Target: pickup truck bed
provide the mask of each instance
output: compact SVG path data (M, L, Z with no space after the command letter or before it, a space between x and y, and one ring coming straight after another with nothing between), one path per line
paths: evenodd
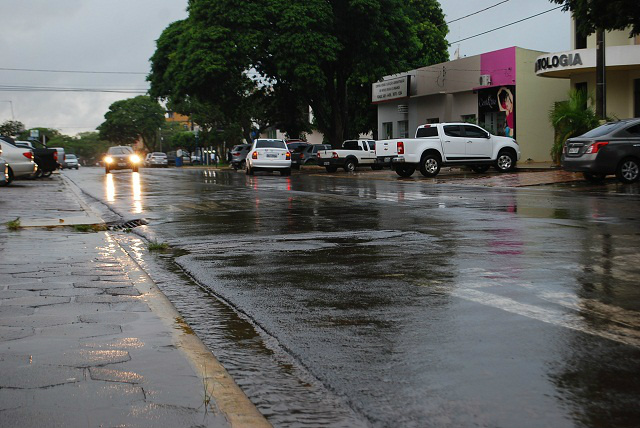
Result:
M346 140L343 144L341 149L322 150L317 153L317 164L326 168L327 172L335 172L338 168L342 168L348 172L352 172L359 166L368 166L375 170L383 168L384 163L377 158L375 148L376 141L372 140Z

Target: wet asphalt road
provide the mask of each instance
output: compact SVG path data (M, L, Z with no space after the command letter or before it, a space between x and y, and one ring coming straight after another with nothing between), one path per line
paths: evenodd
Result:
M288 358L272 357L281 382L260 388L268 373L240 382L275 426L494 427L634 427L640 425L640 186L621 186L611 179L604 187L581 183L523 188L504 188L443 184L421 178L401 180L387 174L304 174L285 177L206 170L143 170L140 175L124 171L105 176L100 168L64 172L85 191L127 219L145 217L151 224L140 229L148 238L166 241L181 251L176 261L182 269L233 307L261 333L267 348L281 350ZM255 372L254 360L228 362L239 375ZM230 333L226 340L243 340Z

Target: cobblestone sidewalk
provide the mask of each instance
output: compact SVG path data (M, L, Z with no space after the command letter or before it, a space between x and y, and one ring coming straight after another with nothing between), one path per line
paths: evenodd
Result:
M69 227L8 229L4 223L15 218L54 218L82 214L82 206L61 178L55 177L47 181L17 182L15 186L0 189L0 330L0 427L63 427L134 426L138 427L251 426L268 426L249 402L233 403L223 410L211 392L224 376L203 378L186 355L166 319L171 312L157 314L153 302L154 288L107 232L81 233ZM221 401L243 401L230 394Z

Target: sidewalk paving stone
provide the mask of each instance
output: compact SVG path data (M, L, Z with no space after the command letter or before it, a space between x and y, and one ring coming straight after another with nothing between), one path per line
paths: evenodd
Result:
M0 427L85 427L112 426L161 427L193 427L268 426L265 420L246 399L238 401L238 409L249 409L249 413L222 412L214 397L205 397L200 374L181 346L177 346L174 319L164 319L151 309L151 285L130 278L132 262L107 232L81 233L69 227L31 228L9 231L3 224L18 217L26 220L87 216L82 203L59 176L54 175L50 180L23 182L0 190ZM48 201L45 210L39 201Z

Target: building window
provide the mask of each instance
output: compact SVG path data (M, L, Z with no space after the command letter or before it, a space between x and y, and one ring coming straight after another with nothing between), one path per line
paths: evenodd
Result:
M634 117L640 117L640 79L635 79L634 82Z
M383 130L383 135L385 139L389 139L393 138L393 123L391 122L386 122L382 124Z
M402 121L398 121L398 138L408 138L408 122L409 121L406 120Z
M276 129L272 129L274 128L267 130L267 138L272 139L276 139L277 137L277 133Z
M470 114L468 115L461 115L461 121L467 123L477 124L476 114Z

